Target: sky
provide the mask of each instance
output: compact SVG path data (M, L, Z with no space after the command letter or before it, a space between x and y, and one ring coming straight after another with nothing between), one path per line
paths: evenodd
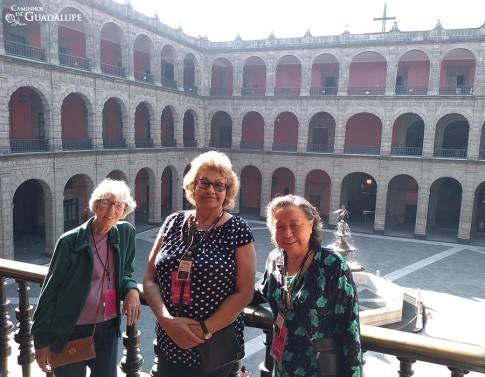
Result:
M181 27L184 33L194 37L206 37L211 41L232 41L239 35L244 40L266 39L272 32L276 38L301 37L309 30L313 36L339 35L346 30L353 34L382 32L382 21L372 20L383 16L384 4L387 3L387 16L397 18L386 22L386 31L390 30L395 20L400 31L432 30L439 19L444 29L473 28L482 26L485 21L485 0L342 0L219 0L115 0L122 3L129 1L136 11L152 17L156 11L161 22L173 28Z

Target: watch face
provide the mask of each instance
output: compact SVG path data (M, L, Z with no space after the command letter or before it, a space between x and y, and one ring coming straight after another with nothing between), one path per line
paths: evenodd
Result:
M212 337L212 333L210 332L204 334L204 339L207 340L211 338Z

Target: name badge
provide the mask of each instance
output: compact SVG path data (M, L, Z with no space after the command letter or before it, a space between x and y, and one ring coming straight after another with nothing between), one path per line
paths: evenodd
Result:
M104 319L106 320L111 319L117 316L116 303L116 290L112 289L104 291Z
M273 341L271 351L271 355L280 362L282 362L286 339L287 333L287 327L283 325L280 330L280 335L278 335L274 331L273 337Z
M178 279L179 271L172 271L172 304L177 305L181 302L182 305L189 305L192 301L190 292L191 292L191 279L185 280ZM181 299L181 295L182 285L185 285L183 295L182 302Z
M190 273L192 268L192 260L184 259L183 258L180 262L179 267L177 273L177 279L179 280L183 280L188 281L190 277Z

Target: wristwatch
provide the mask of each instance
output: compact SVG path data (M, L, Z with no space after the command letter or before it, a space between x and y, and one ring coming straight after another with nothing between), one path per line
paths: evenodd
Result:
M204 339L207 340L211 338L212 336L212 334L208 329L204 321L202 321L201 320L200 325L204 334Z

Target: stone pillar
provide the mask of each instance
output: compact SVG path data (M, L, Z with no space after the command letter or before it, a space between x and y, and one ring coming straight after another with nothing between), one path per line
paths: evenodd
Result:
M47 55L45 60L53 65L59 65L58 44L58 29L55 23L51 22L41 22L42 46L44 48Z
M341 189L342 181L340 177L331 180L331 186L329 210L329 225L336 226L336 216L333 216L333 212L345 205L347 203L341 203Z
M340 119L340 123L336 123L335 132L334 150L334 154L343 154L344 152L345 136L345 130L346 126L342 119L341 121Z
M439 55L435 54L434 59L435 60L430 61L430 74L429 78L428 95L438 95L439 93L440 71L441 67L439 61L440 63L440 59Z
M300 96L310 96L311 78L311 62L307 62L306 60L308 59L306 55L303 57L305 58L305 62L301 65L302 72L301 75L301 82L300 86L301 88L300 92Z
M338 92L337 95L340 96L346 96L348 93L349 77L350 69L350 65L347 61L340 63L339 70ZM348 58L349 57L345 57L346 61Z
M101 150L104 148L103 143L103 118L102 114L103 108L104 103L93 103L94 111L93 122L91 126L92 128L91 134L93 147L94 150ZM102 98L99 94L97 97L98 101L102 101ZM100 94L98 90L96 91Z
M160 126L161 118L161 113L160 113L158 108L156 106L154 109L153 115L150 119L150 133L151 137L153 140L153 144L154 148L159 148L161 145L161 124ZM160 101L156 101L157 105ZM175 136L175 131L174 133L174 138Z
M478 160L480 155L481 129L480 114L478 113L478 109L475 108L473 112L473 118L469 127L469 132L467 152L467 160Z
M173 175L172 176L172 211L174 212L182 210L182 203L184 194L184 190L182 188L182 184L183 178L181 174L180 176L175 174ZM182 174L183 174L185 167L186 166L182 166L178 171Z
M149 192L148 215L148 223L155 224L159 224L161 221L161 173L159 169L155 174L154 180L150 179L149 182Z
M14 193L10 192L9 179L6 177L0 177L0 191L1 199L0 203L2 220L0 225L1 235L1 242L2 248L0 252L1 257L10 260L14 260L14 249L13 226L13 206L12 200Z
M380 181L377 187L376 200L375 216L374 223L374 233L383 234L385 229L386 206L387 204L387 181L380 180Z
M397 68L396 57L395 52L391 52L388 57L387 61L386 78L385 96L394 95L395 93L395 86L396 82ZM391 45L390 48L394 48Z
M95 30L96 32L92 32L90 39L91 43L85 42L87 43L86 47L91 46L92 54L86 56L92 56L92 62L91 60L92 68L93 73L101 73L101 29L101 25L99 21L96 21L93 26L93 31Z
M263 218L266 216L265 209L266 209L267 205L271 200L272 175L272 171L271 170L268 166L264 166L262 173L262 177L261 198L260 217Z
M231 149L239 150L242 136L242 118L241 120L238 116L233 119L232 132L232 145Z
M264 135L264 150L266 151L270 151L272 150L274 134L274 130L275 124L274 126L275 119L269 119L265 118L265 122L264 129L265 130Z
M458 233L458 241L461 243L469 243L470 241L471 228L472 224L473 205L475 201L475 197L473 189L471 186L471 182L466 182L463 187L461 202L460 215Z
M434 153L434 144L436 127L432 120L428 119L423 119L425 126L424 130L423 145L422 158L432 158ZM433 113L432 109L429 109L431 113ZM430 118L432 117L427 117Z
M131 102L127 102L127 108L128 114L123 114L122 117L123 126L122 130L123 134L123 137L126 141L126 149L135 149L135 133L134 129L135 115L135 109L130 110Z
M179 90L183 90L183 77L184 59L182 55L180 58L175 61L174 62L174 79L177 84L177 86ZM159 62L159 66L160 68L160 63ZM158 71L160 71L159 67ZM160 77L160 72L159 75Z
M268 64L266 68L266 91L265 95L270 97L274 96L275 84L276 75L275 73L276 67L272 66L274 65L274 56L270 55L267 60Z
M305 153L307 149L308 139L309 125L307 121L307 120L302 118L301 120L300 118L300 123L298 129L298 136L297 151L300 153Z
M240 65L240 57L237 53L233 60L232 58L233 64L233 91L232 96L236 96L239 97L241 96L242 80L242 71Z
M430 188L426 181L426 185L421 183L419 187L418 197L416 218L415 227L415 238L422 239L426 237L427 220L430 192ZM423 172L423 176L425 176L426 172Z
M51 125L50 127L51 131L49 136L51 143L53 151L63 151L62 142L62 127L61 104L55 101L54 105L51 111L52 116L51 117ZM53 93L59 93L56 88L52 88Z
M391 153L392 135L392 125L386 118L383 122L382 127L381 146L380 151L380 155L388 157Z

